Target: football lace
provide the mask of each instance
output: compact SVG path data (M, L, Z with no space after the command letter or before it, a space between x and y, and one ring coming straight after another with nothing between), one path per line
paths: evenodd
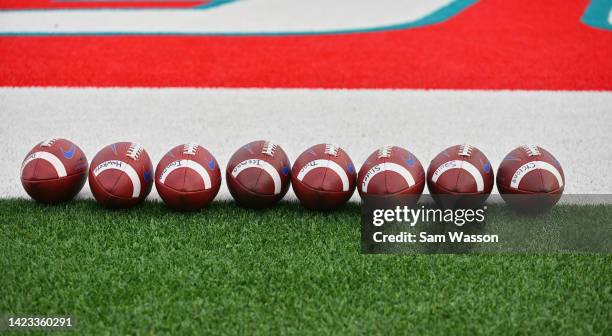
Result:
M274 156L274 153L277 147L277 145L271 142L267 141L266 141L263 146L261 153L272 157Z
M387 158L391 156L392 148L392 146L383 146L385 147L381 147L378 151L378 158Z
M522 147L528 155L529 156L537 156L541 155L539 148L535 145L523 145Z
M140 155L143 150L142 146L136 143L131 143L130 146L127 151L126 156L132 159L133 160L138 160L138 159Z
M325 144L325 154L327 154L333 156L338 156L338 152L340 149L340 147L335 145L329 144Z
M463 144L459 146L459 151L458 155L461 156L467 156L467 157L471 156L471 153L473 149L473 146L467 144Z
M40 146L45 147L49 147L53 145L57 140L57 138L50 138L42 142Z
M199 146L198 144L192 142L184 145L183 152L184 154L189 155L195 155Z

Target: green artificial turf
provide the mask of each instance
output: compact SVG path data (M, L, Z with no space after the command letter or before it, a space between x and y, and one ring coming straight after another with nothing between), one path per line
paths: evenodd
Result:
M350 204L339 211L327 213L310 212L293 203L285 203L266 211L245 210L224 202L213 203L206 211L189 214L171 213L161 203L149 202L128 211L106 211L91 201L78 201L56 206L46 206L23 200L0 200L0 314L73 315L78 334L157 334L171 332L181 334L409 334L413 335L474 334L520 335L524 334L573 335L612 335L612 256L559 254L537 255L520 254L474 255L360 255L359 207ZM561 216L612 216L612 206L563 206L555 208L544 220ZM520 217L499 206L489 209L492 221L523 221Z

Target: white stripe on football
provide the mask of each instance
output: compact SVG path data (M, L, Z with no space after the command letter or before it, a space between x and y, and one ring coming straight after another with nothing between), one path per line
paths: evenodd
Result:
M461 160L452 160L444 163L439 166L434 172L432 176L432 180L434 183L446 172L453 169L462 169L469 173L474 179L477 187L477 191L480 192L484 190L484 180L478 169L474 165L469 162Z
M35 152L29 155L24 161L21 168L23 175L23 170L28 163L32 161L37 159L41 159L46 161L50 163L54 168L59 178L67 176L66 168L59 158L53 154L48 152L40 151L39 152Z
M281 178L277 170L269 163L263 160L257 159L247 159L237 164L230 174L235 178L243 171L249 168L256 168L261 169L267 173L272 179L274 184L274 195L280 194L282 185L281 182Z
M298 181L302 181L309 172L315 169L322 168L326 168L330 169L335 172L337 176L341 179L342 185L342 191L349 191L349 178L344 169L340 165L335 162L330 160L319 159L317 160L311 161L304 166L300 171L297 177Z
M132 166L122 161L118 160L111 160L100 163L94 170L94 176L96 177L106 170L118 170L126 174L129 178L132 184L133 188L132 194L132 198L136 198L140 196L141 185L139 177L137 173Z
M202 165L195 161L182 159L179 159L169 164L163 171L159 179L160 183L165 183L166 178L174 171L181 168L191 169L197 173L203 180L205 189L210 189L212 185L210 176L206 170Z
M518 168L513 175L510 185L513 188L518 189L521 181L527 174L534 171L539 169L547 171L554 175L559 185L559 188L563 187L564 183L560 173L558 169L551 164L547 162L541 161L533 161L525 164Z
M416 183L411 173L404 167L398 164L390 162L386 162L374 166L367 172L364 179L362 183L362 192L366 193L369 184L373 177L382 172L387 171L392 171L400 175L405 180L408 185L408 187L412 187Z

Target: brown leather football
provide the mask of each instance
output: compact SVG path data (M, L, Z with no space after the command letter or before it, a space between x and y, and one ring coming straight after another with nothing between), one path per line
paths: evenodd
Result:
M355 168L348 154L340 147L329 144L319 144L309 148L298 157L294 164L291 177L294 191L296 195L303 205L310 209L321 210L334 209L346 203L350 198L354 192L356 184L356 175Z
M427 181L429 192L438 205L443 208L473 208L482 205L491 193L494 182L494 173L488 158L477 148L466 144L449 147L436 156L430 163L427 174Z
M176 211L192 211L204 208L214 199L220 188L222 179L218 163L212 154L205 148L194 143L187 143L175 147L168 151L160 161L156 168L155 183L158 193L167 206Z
M272 206L283 198L289 189L291 166L288 157L280 146L269 141L259 140L247 144L238 149L231 157L226 169L226 178L229 191L239 206L261 208Z
M510 205L517 209L532 212L538 212L546 210L555 205L562 195L565 185L564 172L559 162L553 155L543 148L535 145L523 145L510 152L504 159L498 168L497 177L497 187L503 199Z
M106 146L98 152L92 161L89 171L89 184L93 195L99 204L108 208L127 208L138 204L144 200L151 191L153 179L153 167L148 154L139 144L132 142L119 142Z
M360 169L357 180L358 190L362 198L371 195L387 196L396 195L413 195L420 196L423 191L425 183L425 172L419 160L410 152L403 148L395 146L387 146L374 151L366 160ZM414 201L418 200L418 196Z
M26 156L21 167L21 181L24 188L28 194L35 200L46 203L57 203L70 200L81 190L86 180L87 176L88 161L82 150L75 144L69 140L58 138L51 138L36 145Z

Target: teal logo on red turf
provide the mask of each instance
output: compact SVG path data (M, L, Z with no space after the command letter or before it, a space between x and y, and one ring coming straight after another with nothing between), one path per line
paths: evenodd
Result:
M602 29L612 30L612 1L608 0L591 0L590 4L586 9L581 19L583 23L592 27Z

